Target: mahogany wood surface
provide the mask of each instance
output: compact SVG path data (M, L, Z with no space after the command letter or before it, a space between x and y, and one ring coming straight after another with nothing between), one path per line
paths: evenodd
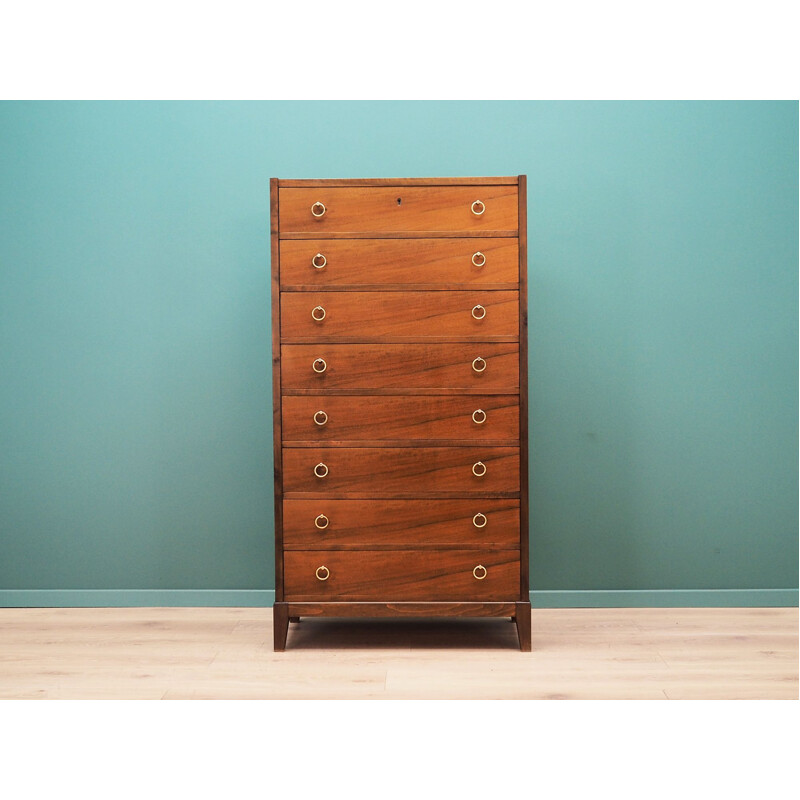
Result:
M519 217L519 277L520 285L519 338L520 342L519 359L520 393L520 481L521 485L520 526L521 534L520 587L520 600L525 602L529 601L529 457L528 404L528 300L527 296L528 282L527 233L527 176L519 175L518 211ZM522 634L519 640L522 644Z
M289 604L290 613L303 617L341 617L346 618L377 617L509 617L515 613L515 602L448 602L444 601L424 602L383 602L352 601L350 602L315 602L311 603L293 602Z
M531 603L528 601L521 601L516 603L514 619L517 629L520 647L521 652L531 652Z
M288 631L289 617L288 607L285 603L276 601L273 606L273 624L274 646L274 651L281 651L285 650L286 640Z
M488 230L469 231L463 230L433 232L427 231L390 231L386 232L376 231L361 232L357 231L328 231L324 233L325 238L332 240L337 239L390 239L394 240L411 239L423 239L435 236L444 240L450 238L506 238L517 239L518 235L517 231L498 230L494 231ZM318 238L318 233L314 231L304 232L289 231L281 233L281 240L301 240Z
M295 492L310 492L323 496L344 492L355 492L382 497L413 492L458 492L470 495L504 491L519 492L519 447L470 447L316 448L283 448L283 492L286 497ZM479 462L485 465L486 473L481 476L473 475L473 466ZM318 477L313 470L321 463L327 468L327 476Z
M311 188L280 188L281 223L280 234L296 232L325 236L333 232L345 233L354 232L471 232L504 231L516 234L518 227L518 210L517 189L515 185L472 186L353 186L343 187L319 186ZM326 207L323 216L315 217L310 210L315 203L321 203ZM479 216L472 212L474 201L483 203L484 211Z
M282 345L281 350L281 377L283 389L302 388L323 392L328 389L435 389L440 391L453 389L500 390L514 394L519 388L519 343L468 343L342 344L323 343ZM472 367L474 359L479 357L486 361L486 369L478 374ZM319 357L326 362L326 371L318 375L312 366Z
M397 600L431 600L504 601L518 591L519 553L513 550L494 550L488 549L423 551L413 550L383 551L286 551L284 555L285 575L285 596L287 601L368 600L392 601ZM485 568L485 577L479 581L472 572L479 566ZM318 580L317 570L324 567L327 580Z
M439 547L497 547L519 549L519 500L476 498L471 499L407 500L349 500L322 498L283 501L284 547L288 549L317 549Z
M271 273L272 305L272 376L273 397L272 401L273 423L273 478L275 533L275 579L276 601L282 600L283 557L282 490L281 457L282 451L281 406L282 394L280 334L280 310L278 300L280 289L279 219L278 196L278 180L273 178L270 182ZM279 630L281 620L275 620L275 631ZM276 631L276 650L278 642L278 635ZM282 637L285 643L285 631Z
M413 239L320 239L284 240L280 241L281 280L283 289L292 288L358 287L415 286L426 288L487 285L495 288L515 289L519 281L519 260L517 238L467 238L461 239L417 238ZM311 262L318 254L317 263L324 265L318 269Z
M416 341L432 338L456 337L460 340L489 341L498 336L511 341L519 339L519 296L517 291L468 291L371 292L351 291L323 292L284 292L281 296L282 341L346 341L351 342L378 339L389 342L399 337Z
M332 441L443 440L491 441L505 440L505 444L516 445L519 439L519 395L474 395L411 396L402 394L379 396L332 396L328 395L290 396L282 398L282 426L284 443L307 442L328 443Z
M280 179L280 185L284 187L315 187L338 186L440 186L505 185L517 185L519 176L473 177L432 177L410 178L406 177L386 178L350 178L328 179Z
M271 182L273 291L273 375L275 396L276 576L275 649L284 649L289 620L303 616L470 615L509 616L517 623L521 649L530 649L527 526L527 314L525 177L463 179L383 179ZM487 576L480 581L472 571L479 563ZM315 202L326 206L316 218L310 211ZM485 475L472 472L485 464Z

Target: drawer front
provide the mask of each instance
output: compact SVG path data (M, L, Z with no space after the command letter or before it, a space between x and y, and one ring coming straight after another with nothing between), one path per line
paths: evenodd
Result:
M283 542L286 549L326 549L389 546L400 547L427 546L474 547L487 546L519 548L519 532L520 508L518 500L480 498L449 500L351 500L323 499L285 500L283 504Z
M364 600L497 601L517 599L520 589L520 554L513 550L476 549L444 551L285 551L284 556L284 592L286 601Z
M444 396L366 395L354 396L312 395L308 396L287 396L282 399L282 429L285 442L301 441L308 442L391 440L507 440L513 444L519 439L519 399L517 395L450 395Z
M285 493L311 493L323 496L342 493L358 496L403 496L425 492L471 494L498 493L518 493L520 488L519 471L519 449L515 447L464 446L460 447L352 448L308 447L283 449L283 487Z
M519 391L519 343L362 344L320 344L282 345L281 350L281 384L284 389L313 389L318 390L341 389L463 389Z
M371 339L412 338L416 340L432 337L455 337L485 341L495 337L519 339L519 296L517 291L483 291L360 292L282 292L281 297L282 340Z
M335 233L371 233L426 232L435 233L492 231L516 235L518 230L518 198L516 185L479 186L379 187L341 187L279 188L279 214L280 236L290 233L310 233L321 237Z
M506 284L501 288L511 288L519 283L518 240L513 238L453 238L435 239L414 238L410 239L328 239L282 240L280 244L280 281L282 286L345 286L397 284L417 284L429 286L459 284L473 286Z

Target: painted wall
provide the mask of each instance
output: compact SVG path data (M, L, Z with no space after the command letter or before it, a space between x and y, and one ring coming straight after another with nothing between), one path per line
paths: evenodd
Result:
M355 177L528 174L529 178L532 586L536 590L649 589L772 589L797 587L798 103L716 103L338 103L0 103L0 589L270 589L273 581L268 189L269 177Z

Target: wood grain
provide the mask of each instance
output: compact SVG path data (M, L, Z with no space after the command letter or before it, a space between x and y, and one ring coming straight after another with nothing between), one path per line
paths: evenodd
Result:
M531 638L532 634L531 627L531 605L529 601L521 601L516 603L514 618L517 628L520 650L524 652L530 652L532 648L532 643Z
M494 337L502 337L507 341L519 341L519 294L515 291L483 291L362 292L358 291L324 292L285 292L281 294L282 341L373 341L377 339L388 342L401 337L414 341L455 337L461 340L490 341Z
M358 186L340 187L320 186L312 188L279 188L279 199L281 210L280 230L282 238L286 233L311 233L322 238L332 233L371 232L415 232L419 233L504 231L516 233L518 225L517 187L513 185L492 185L488 186ZM314 217L310 208L318 202L327 207L324 216ZM485 211L479 216L470 210L475 200L485 204Z
M520 648L531 648L521 581L528 568L521 563L520 519L527 519L527 481L520 483L519 428L527 428L518 411L521 399L526 319L519 292L525 281L519 235L523 221L524 176L503 179L409 180L277 181L280 212L272 243L282 257L283 293L279 298L273 283L273 319L280 319L281 485L283 511L296 515L280 533L284 582L290 565L303 565L302 572L292 572L292 598L304 600L303 613L347 611L347 601L367 599L384 613L409 613L392 605L393 600L446 601L448 614L466 613L464 608L501 608L517 621ZM279 601L275 614L275 649L284 648L288 623L303 614ZM463 560L479 553L489 572L485 580L467 579ZM337 568L325 581L304 568L321 552ZM487 528L476 528L474 504L486 509ZM322 502L334 518L309 515ZM313 203L325 204L324 214L312 215ZM486 475L474 474L473 466L485 466ZM288 599L282 582L278 601ZM472 369L476 358L486 370ZM477 199L484 213L474 214ZM471 414L481 407L478 423Z
M451 602L444 601L422 602L407 601L393 602L350 601L346 602L303 603L303 602L290 603L290 611L302 617L321 617L325 618L336 617L349 618L372 617L412 617L499 617L510 616L515 613L516 604L512 602L467 602L463 601Z
M534 653L520 655L516 628L504 620L455 618L461 609L480 605L464 602L445 612L453 618L412 619L414 605L399 604L385 612L402 619L390 620L371 604L357 604L371 619L311 619L312 610L338 612L325 604L290 604L291 615L303 615L300 623L290 627L286 652L272 652L273 628L270 608L0 608L0 698L55 699L555 699L798 699L798 608L661 608L533 609ZM508 603L499 616L513 614Z
M529 427L528 344L528 263L527 240L527 175L519 175L518 209L519 221L519 339L520 343L519 358L520 398L520 482L521 486L520 523L521 536L520 583L520 600L527 603L529 596L529 577L530 571L529 560L530 538L529 515ZM530 638L530 624L528 620L528 638ZM522 646L523 635L519 635Z
M297 492L311 492L321 497L343 492L360 493L367 496L386 497L411 493L460 492L470 495L504 491L519 492L519 447L480 447L356 448L283 448L283 489L285 497ZM486 465L486 474L480 477L473 474L472 468L478 461ZM325 477L316 477L314 467L323 463L329 471Z
M272 373L273 468L274 515L275 523L275 577L276 599L282 601L282 557L283 553L282 534L282 456L281 397L282 392L280 334L281 326L279 298L280 284L279 218L278 195L278 181L273 178L270 182L271 275Z
M490 285L494 288L515 289L519 281L519 264L518 243L515 238L469 238L463 239L418 238L414 239L326 239L282 240L280 246L282 287L324 288L333 287L384 288L388 285L414 285L425 288ZM320 269L313 267L312 260L318 253L324 257L324 266ZM477 267L472 260L478 252L485 257L485 263Z
M281 347L282 389L309 389L322 392L328 389L434 389L439 391L454 389L501 390L512 394L519 390L519 343L350 344L286 344ZM486 360L486 369L481 374L473 371L472 362L477 356ZM323 358L327 364L327 370L321 374L314 373L312 365L317 358Z
M473 396L453 395L431 396L387 395L337 396L313 395L282 397L282 426L284 443L307 442L327 443L334 441L443 440L465 440L469 441L506 440L504 444L515 445L519 439L519 399L517 395L481 395ZM324 421L322 427L315 421L315 414L318 421Z
M479 230L475 231L456 230L435 232L423 231L390 231L386 232L376 231L361 232L357 231L328 231L324 233L325 238L332 240L339 239L364 239L368 240L383 239L399 240L406 239L423 239L435 236L444 240L450 238L473 238L477 239L492 238L502 238L517 239L517 231L499 230ZM305 240L318 238L319 234L314 231L305 232L287 231L280 234L282 240Z
M518 181L518 176L495 176L493 177L445 177L397 178L354 178L332 179L280 179L279 184L283 187L318 187L341 186L460 186L483 185L515 185Z
M289 623L288 608L287 604L283 602L275 602L273 609L273 647L275 651L282 651L285 649Z
M286 551L284 555L285 569L285 593L287 601L376 600L387 602L396 600L495 601L508 601L519 594L519 556L517 551L482 549L423 552L414 550L392 551ZM330 576L325 580L319 580L315 572L324 565ZM485 577L479 581L472 572L479 566L485 567Z
M289 549L316 549L400 547L461 547L490 546L519 549L519 501L481 498L454 500L350 500L319 498L311 500L284 499L284 548ZM318 522L324 529L317 528L314 521L321 515L325 518ZM473 520L477 514L484 515L476 521L484 527L477 527Z

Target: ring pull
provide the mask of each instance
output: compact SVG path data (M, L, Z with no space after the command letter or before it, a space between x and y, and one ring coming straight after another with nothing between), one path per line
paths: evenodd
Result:
M323 478L327 476L329 471L328 466L321 462L314 467L314 474L319 478Z
M480 564L475 566L472 572L474 577L478 580L482 580L486 578L488 571L486 567Z
M472 203L471 209L473 214L477 216L481 215L485 212L486 208L484 202L477 200Z
M323 410L318 410L313 416L313 420L315 424L321 427L325 425L328 421L328 417L327 413Z
M474 464L472 468L472 471L475 476L480 477L484 476L487 471L487 467L483 462L479 461Z
M485 527L487 523L487 517L482 513L478 513L473 516L472 520L475 527L480 529Z
M486 256L482 252L478 251L479 252L474 253L471 260L474 266L481 267L485 265L486 261Z
M478 304L472 308L471 314L474 319L479 320L485 318L487 311L482 305Z
M485 371L487 363L482 357L476 357L472 362L472 369L477 373L481 373Z
M311 207L311 212L313 216L317 218L321 218L325 214L327 209L323 203L317 200Z
M316 321L323 321L326 316L326 312L324 307L318 305L312 309L311 314L312 318Z
M327 265L327 260L323 253L318 253L312 257L312 265L317 269L322 269Z
M314 523L316 528L322 530L326 529L329 524L329 520L324 514L320 514L315 518Z
M317 358L312 364L312 368L315 373L321 374L325 372L327 368L327 362L322 358Z
M485 411L481 409L476 409L472 414L472 419L475 424L482 424L486 421L487 415Z
M326 566L322 565L316 569L315 573L318 580L322 581L326 581L330 576L330 570ZM474 569L473 572L474 575Z

